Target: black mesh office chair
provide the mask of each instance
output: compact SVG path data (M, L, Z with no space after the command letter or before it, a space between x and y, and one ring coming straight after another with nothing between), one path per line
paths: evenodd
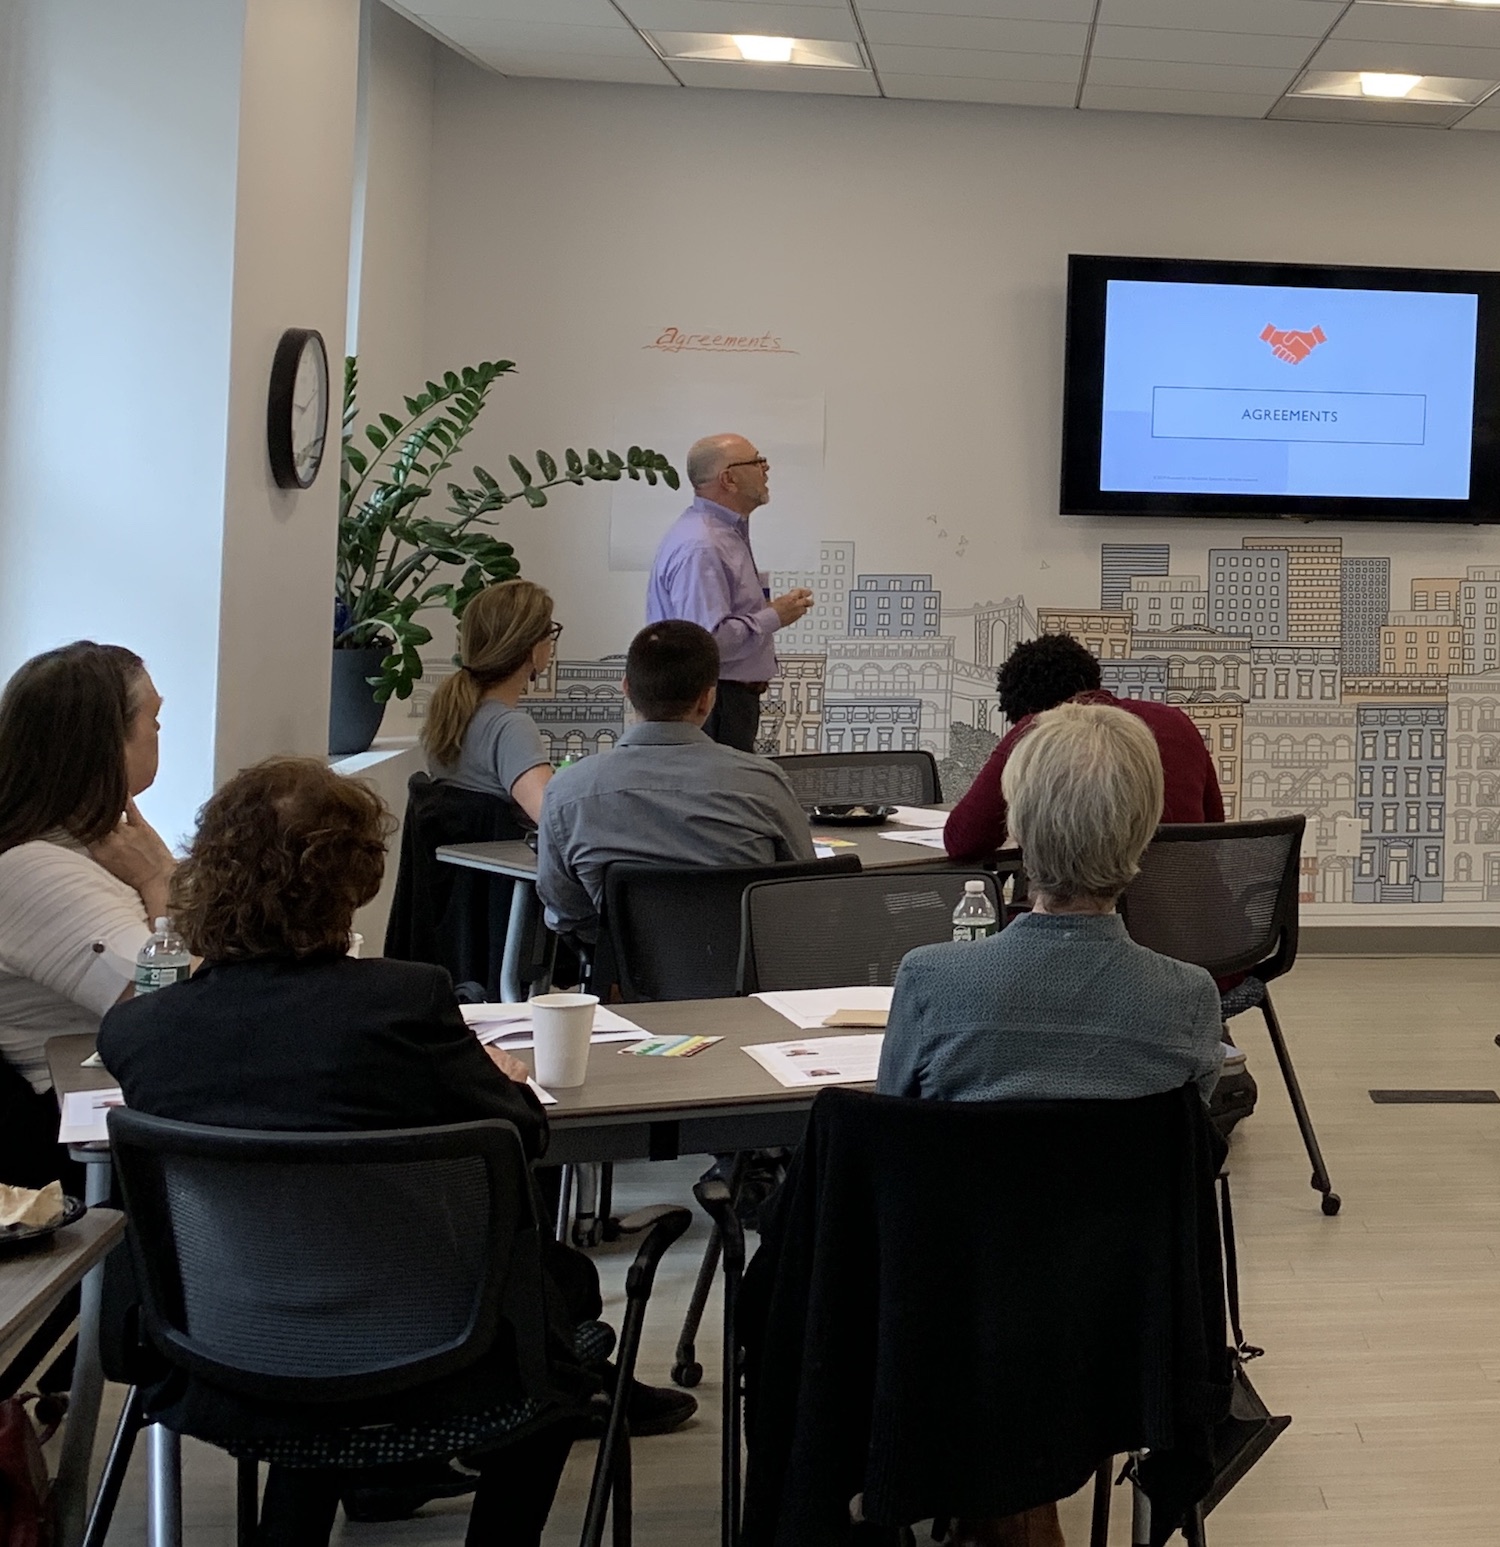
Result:
M273 1415L243 1436L209 1436L240 1459L240 1537L254 1530L258 1461L341 1470L486 1448L547 1421L572 1422L589 1410L554 1387L547 1355L540 1236L525 1155L513 1126L497 1120L418 1130L358 1133L267 1133L205 1127L118 1110L110 1114L110 1132L140 1304L141 1357L193 1376L240 1404L275 1404L271 1414L297 1406L300 1421L279 1434ZM613 1501L616 1543L629 1542L629 1453L622 1395L629 1388L656 1263L691 1220L687 1208L663 1208L621 1223L647 1230L630 1277L617 1363L617 1384L595 1470L582 1541L597 1547ZM416 1403L424 1387L482 1360L495 1363L495 1397L480 1420L468 1414L462 1444L452 1432L465 1415L349 1426L350 1404L373 1404L399 1395ZM137 1430L153 1420L135 1390L126 1405L85 1536L86 1547L102 1547ZM148 1534L159 1543L181 1526L175 1479ZM321 1406L331 1415L327 1431L306 1419Z
M1267 985L1291 969L1297 955L1299 860L1306 818L1300 815L1264 821L1217 824L1162 824L1143 857L1141 872L1122 897L1120 910L1131 937L1161 954L1202 966L1218 979L1246 973L1244 980L1222 994L1225 1019L1255 1007L1261 1010L1312 1168L1311 1186L1322 1195L1322 1212L1335 1216L1340 1208Z
M933 805L943 800L936 761L929 751L876 751L781 756L772 759L786 774L800 803L805 806L827 803L876 802L910 805Z
M766 881L747 888L743 899L740 993L864 985L892 985L903 957L914 947L952 940L952 916L969 880L980 880L998 916L1001 904L994 875L978 869L937 871L878 870L785 883Z
M616 983L624 1000L632 1002L729 997L738 992L742 898L747 887L757 882L857 872L862 868L856 855L744 867L661 866L627 863L611 864L605 871L600 950L591 981L597 991Z

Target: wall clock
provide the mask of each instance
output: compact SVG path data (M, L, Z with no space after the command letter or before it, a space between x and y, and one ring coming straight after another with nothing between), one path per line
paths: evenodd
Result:
M272 364L268 396L267 443L270 464L275 484L286 489L307 489L317 476L324 454L330 407L330 387L328 361L323 339L317 330L290 328L281 335Z

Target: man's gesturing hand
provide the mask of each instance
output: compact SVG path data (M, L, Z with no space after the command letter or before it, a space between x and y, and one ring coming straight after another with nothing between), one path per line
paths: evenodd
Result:
M777 614L782 627L790 626L802 618L811 608L815 594L808 588L797 588L781 596L772 599L770 604Z

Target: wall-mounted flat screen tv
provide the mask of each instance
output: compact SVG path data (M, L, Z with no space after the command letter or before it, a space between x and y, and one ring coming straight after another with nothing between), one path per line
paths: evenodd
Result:
M1154 516L1287 516L1398 521L1500 522L1500 273L1073 255L1069 260L1061 510L1064 514Z

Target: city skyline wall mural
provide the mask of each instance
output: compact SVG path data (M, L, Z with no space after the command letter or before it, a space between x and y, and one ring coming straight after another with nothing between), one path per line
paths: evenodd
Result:
M812 568L772 571L772 591L807 585L817 600L806 618L776 635L780 671L764 699L758 747L768 754L926 748L938 760L946 799L964 793L1007 726L996 704L995 671L1017 642L1048 632L1069 631L1099 657L1104 686L1119 696L1176 704L1194 721L1215 762L1229 820L1306 814L1300 893L1304 904L1470 904L1500 902L1500 565L1397 576L1387 555L1348 551L1342 537L1231 536L1210 547L1164 542L1100 544L1096 587L1066 581L994 600L937 588L931 573L865 569L855 540L825 537ZM557 761L612 749L628 721L622 691L622 654L555 662L524 699ZM1335 853L1335 822L1339 816L1361 819L1359 855ZM419 717L439 673L429 673L410 711Z

